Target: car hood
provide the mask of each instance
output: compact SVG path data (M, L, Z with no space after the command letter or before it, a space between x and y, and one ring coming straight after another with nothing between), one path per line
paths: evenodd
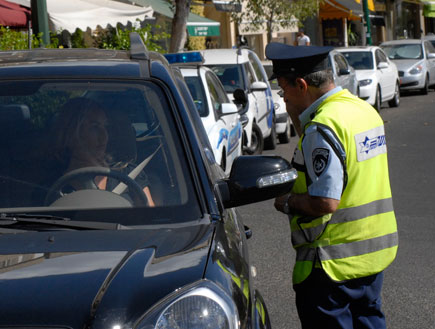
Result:
M358 81L359 81L366 79L374 79L376 76L375 72L372 70L356 70L356 77Z
M113 231L90 231L34 232L14 234L5 234L0 236L0 293L3 297L0 302L0 326L47 326L51 325L74 328L83 328L90 324L95 328L113 327L115 323L126 323L137 318L153 305L178 288L201 279L204 272L213 230L212 224L176 228L137 229Z
M424 64L424 60L394 60L394 62L396 65L398 70L401 71L406 71L412 68L413 66L418 65Z

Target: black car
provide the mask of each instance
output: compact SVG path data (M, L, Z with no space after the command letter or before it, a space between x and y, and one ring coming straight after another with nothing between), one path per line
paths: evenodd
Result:
M275 197L288 191L297 176L287 161L277 156L242 156L237 158L228 178L216 163L194 103L180 74L170 67L162 55L147 51L138 34L132 33L130 51L86 49L41 49L0 53L0 328L202 328L270 328L266 307L258 291L254 289L248 257L246 240L250 233L234 207Z

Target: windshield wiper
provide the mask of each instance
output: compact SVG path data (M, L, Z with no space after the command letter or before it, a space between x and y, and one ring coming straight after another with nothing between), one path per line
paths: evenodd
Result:
M117 223L85 221L73 221L68 218L58 216L34 214L8 214L2 213L0 216L0 227L4 227L13 226L14 230L18 226L24 229L32 229L37 230L43 226L75 229L79 230L83 229L92 230L116 230L127 229L127 227Z

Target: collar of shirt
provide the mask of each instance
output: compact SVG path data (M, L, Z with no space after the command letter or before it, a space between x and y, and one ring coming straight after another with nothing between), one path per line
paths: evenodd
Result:
M303 127L311 121L314 113L316 112L318 107L325 99L334 94L342 90L342 86L338 86L323 95L314 102L306 109L305 109L299 117L301 124L302 128Z

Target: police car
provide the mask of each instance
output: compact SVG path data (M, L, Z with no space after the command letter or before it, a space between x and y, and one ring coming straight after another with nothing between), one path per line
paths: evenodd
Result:
M165 54L165 56L172 65L178 66L190 91L208 136L216 162L222 167L226 174L230 173L231 167L234 159L242 154L242 126L239 119L238 109L236 105L230 101L220 81L211 69L202 65L203 59L199 52L185 52L187 53Z
M247 119L244 128L244 153L249 154L261 154L264 149L276 149L277 137L275 124L276 120L275 115L271 88L269 84L267 75L256 53L250 49L244 47L236 49L209 49L201 51L204 58L204 64L212 69L221 81L230 98L242 106L241 115L246 114Z

